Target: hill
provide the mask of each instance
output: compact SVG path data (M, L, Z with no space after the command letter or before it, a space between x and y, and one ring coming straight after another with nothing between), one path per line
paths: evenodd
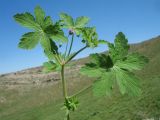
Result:
M150 61L148 65L141 71L135 72L142 78L141 82L143 94L139 97L134 97L124 96L120 95L118 91L114 90L112 95L109 97L97 98L93 97L91 89L88 89L84 92L78 96L80 100L80 105L77 113L72 113L71 115L73 120L135 120L160 119L160 73L159 75L160 68L160 36L137 44L131 45L131 51L139 52L149 57ZM1 75L0 78L0 120L63 120L64 111L60 109L63 102L61 90L61 82L58 73L43 74L41 71L42 69L41 67L37 67L13 73ZM79 69L85 62L89 60L87 57L83 59L73 61L66 71L69 93L71 94L91 84L92 80L84 76L82 76L78 73ZM74 75L72 71L76 71ZM70 71L69 68L73 68ZM76 67L76 62L78 64Z

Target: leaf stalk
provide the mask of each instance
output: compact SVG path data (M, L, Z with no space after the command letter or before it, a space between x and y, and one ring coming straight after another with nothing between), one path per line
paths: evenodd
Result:
M70 55L72 49L74 38L74 34L72 34L71 44L69 49L68 56Z

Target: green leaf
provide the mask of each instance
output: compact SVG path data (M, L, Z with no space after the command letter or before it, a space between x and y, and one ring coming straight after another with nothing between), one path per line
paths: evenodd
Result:
M48 73L48 72L52 72L56 70L57 66L54 62L50 61L48 62L43 63L43 72Z
M60 17L62 21L63 20L65 25L66 25L70 28L74 26L74 22L72 17L65 13L60 13Z
M68 29L74 33L78 36L81 34L82 34L82 27L83 29L88 22L89 22L89 18L84 16L83 16L76 18L75 22L74 19L72 17L65 13L61 13L60 16L60 17L62 21L61 23L64 23L62 24L63 28L67 28ZM97 41L92 41L95 42ZM94 46L93 44L92 46Z
M18 14L14 15L14 18L16 21L17 22L21 25L28 28L36 30L39 30L40 28L39 24L36 23L34 18L30 13L26 12L27 13Z
M55 60L55 56L54 55L51 51L45 50L44 49L44 53L46 57L50 60Z
M116 36L115 40L115 44L116 52L119 52L119 54L118 54L120 57L121 58L125 57L128 53L129 48L128 41L125 36L122 32L119 32Z
M102 40L100 43L105 44L107 44L109 48L109 54L94 54L90 55L90 60L92 61L84 66L86 67L83 67L82 72L84 72L84 75L88 75L90 77L96 77L98 78L98 81L95 82L93 86L93 91L96 96L100 96L102 95L109 94L111 90L110 88L115 84L110 81L111 80L116 81L122 94L127 94L135 96L140 95L141 91L139 83L139 79L131 72L134 70L139 70L143 68L144 66L148 61L149 60L145 57L137 53L134 53L128 54L129 48L128 42L123 33L119 33L116 37L115 42L115 44ZM88 31L85 31L83 35L87 38L89 38ZM96 71L99 74L96 76ZM110 91L108 92L106 94L106 91Z
M64 34L64 33L60 28L60 24L59 26L58 21L56 24L48 26L45 30L45 33L51 38L56 41L60 43L63 43L68 41L68 39Z
M40 42L42 46L44 49L44 50L53 52L55 55L58 51L58 48L55 42L50 39L47 35L47 34L44 33L42 36L42 38Z
M84 64L86 65L80 69L81 74L86 75L89 77L101 77L103 73L106 73L109 69L110 68L114 65L113 64L109 56L108 56L104 54L99 54L95 53L97 54L91 54L90 57L92 61L91 63Z
M97 68L97 69L86 66L85 66L80 69L80 73L83 75L85 75L89 77L100 77L102 75L103 71L103 69L101 69Z
M103 76L97 80L93 85L93 92L95 96L99 96L110 95L110 94L112 91L113 86L115 81L115 75L111 72L107 72L101 75Z
M117 63L115 65L123 69L126 69L130 71L137 70L141 70L146 64L147 62L148 64L148 59L144 56L141 55L137 53L131 53L133 54L129 54L126 59L125 59L122 61L115 62Z
M50 39L48 38L46 34L43 34L41 40L40 39L41 46L42 46L44 50L49 51L51 51Z
M45 17L45 12L43 10L40 6L36 6L38 7L35 7L34 14L35 14L36 22L42 26L43 26L44 21Z
M140 86L138 81L140 80L134 75L134 74L130 72L119 68L120 67L114 66L113 69L112 69L116 76L116 80L120 89L120 92L123 94L127 93L127 94L135 96L137 96L141 94L141 91Z
M58 54L58 48L56 44L53 40L50 39L51 50L53 54Z
M78 97L73 97L65 99L64 106L62 109L66 109L67 111L66 110L66 115L68 115L68 112L73 111L75 111L77 108L79 104L79 102L77 98Z
M104 40L99 40L98 43L100 44L104 44L108 45L109 42Z
M44 53L45 53L45 55L48 57L49 60L55 60L55 55L58 54L58 48L55 42L51 40L50 38L48 42L49 42L49 44L51 48L49 49L44 48ZM42 41L42 44L45 44L46 42L44 42ZM48 40L48 39L47 39ZM44 47L45 47L45 46Z
M30 32L25 34L24 34L21 39L18 45L19 48L26 49L31 49L35 48L35 47L38 43L40 38L38 33L36 32Z
M65 37L63 33L57 33L59 34L52 35L52 39L58 42L59 42L63 43L68 41L68 38L66 36Z
M92 63L96 64L97 66L105 69L109 69L109 68L113 67L113 64L111 59L110 56L109 56L105 54L101 54L95 53L97 54L91 54L90 57L92 61Z
M60 22L59 21L54 24L53 24L52 20L50 16L46 16L45 18L45 12L38 6L34 9L35 17L29 13L17 14L14 16L15 20L23 26L26 27L33 29L36 32L31 32L24 35L23 35L21 40L19 44L19 47L25 49L31 49L35 47L38 44L39 40L42 47L44 50L45 55L51 60L52 60L56 61L55 56L55 54L58 55L58 48L55 42L53 41L52 40L52 36L54 36L54 40L55 40L61 43L67 41L66 37L65 37L63 32L61 28Z
M78 35L82 34L82 30L78 28L75 28L74 30L77 36L80 36Z
M50 16L46 16L48 17L45 17L43 25L43 28L44 30L48 27L52 25L53 25L53 24L52 20Z
M82 29L82 37L84 41L85 39L87 46L92 47L92 48L97 47L98 43L98 36L96 32L96 28L94 27L86 27Z
M120 60L127 56L128 54L129 47L128 42L128 41L125 37L125 35L121 32L119 32L116 36L115 41L114 39L114 44L110 43L108 43L109 51L110 55L114 62L114 63L118 60Z
M89 57L91 58L92 62L93 63L94 63L99 66L101 66L101 55L97 53L93 54L90 54Z
M77 18L75 23L75 27L80 28L85 27L85 25L89 22L89 18L84 16L79 17Z

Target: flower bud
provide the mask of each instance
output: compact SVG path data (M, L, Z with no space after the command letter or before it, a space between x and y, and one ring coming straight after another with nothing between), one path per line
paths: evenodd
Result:
M74 30L70 29L69 32L70 35L73 35L74 34Z

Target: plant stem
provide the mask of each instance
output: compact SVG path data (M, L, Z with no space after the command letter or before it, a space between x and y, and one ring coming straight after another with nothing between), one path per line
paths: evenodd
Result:
M68 112L67 119L68 120L70 120L70 114Z
M72 34L71 44L69 49L68 56L70 55L73 44L74 36L74 34Z
M76 96L82 93L92 87L92 85L90 85L82 89L76 93L68 97L70 97L71 98Z
M63 90L63 95L66 100L67 97L67 91L66 86L66 82L64 78L64 65L62 65L61 68L61 77Z
M79 50L74 54L65 62L62 64L61 65L61 77L63 89L63 92L64 100L67 100L68 99L66 86L66 82L64 78L64 70L65 64L66 64L70 61L78 54L82 51L88 47L86 46L84 47ZM72 48L74 35L72 35L72 39L71 44L68 55L69 56ZM70 120L70 114L68 113L66 117L67 117L67 120Z
M55 55L55 59L60 65L61 63L61 62L57 55Z
M66 82L64 76L64 69L65 65L62 65L61 68L61 78L62 82L63 92L64 99L66 102L67 97L67 93ZM69 112L66 117L67 117L67 120L70 120L70 117Z
M68 39L67 44L65 49L65 53L64 56L66 57L68 46L69 41L68 43L69 39L69 33L68 35Z
M70 61L78 54L88 47L89 46L86 46L82 48L72 55L65 63L66 64Z

